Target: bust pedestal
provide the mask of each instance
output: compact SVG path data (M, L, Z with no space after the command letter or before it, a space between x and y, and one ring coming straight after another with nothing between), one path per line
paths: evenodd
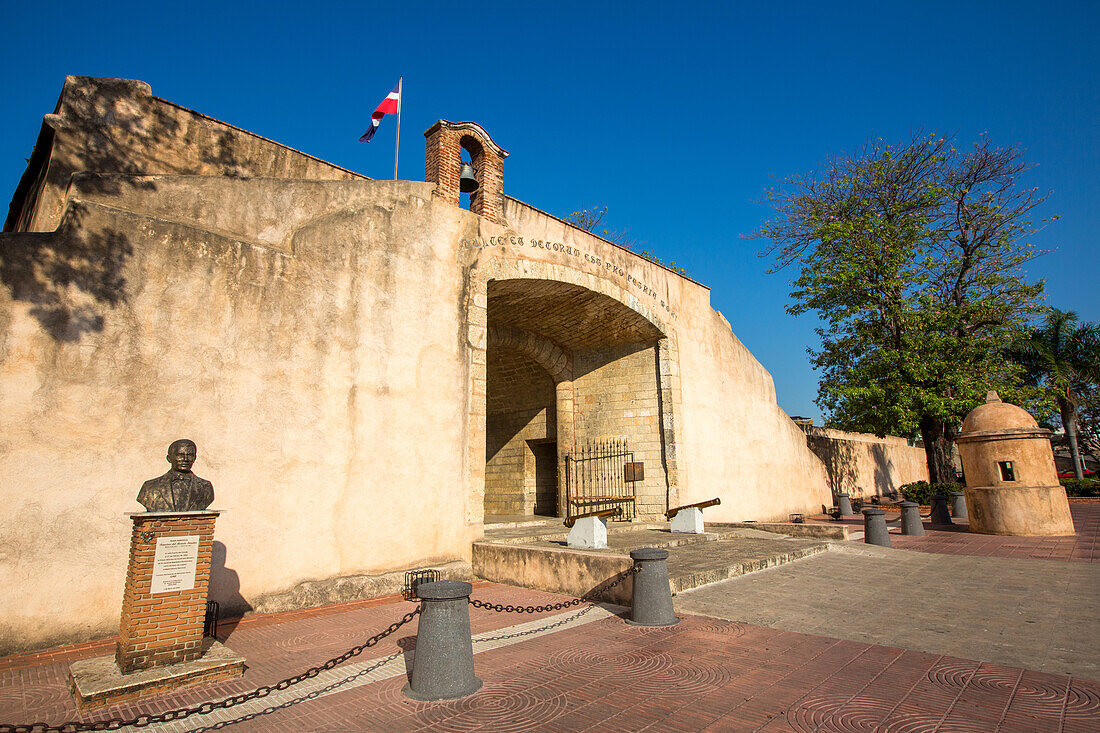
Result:
M135 671L190 661L200 656L215 523L218 511L196 511L192 512L148 512L131 514L133 528L120 625L120 638L116 648L116 661L123 674Z
M123 598L119 636L114 656L81 660L70 666L70 685L80 708L96 707L159 694L181 687L240 676L244 669L244 660L214 640L202 638L211 562L214 527L219 510L179 512L145 512L129 514L133 524L127 573Z

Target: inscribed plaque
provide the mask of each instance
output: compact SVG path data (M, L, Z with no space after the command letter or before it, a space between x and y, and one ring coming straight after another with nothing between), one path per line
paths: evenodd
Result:
M183 536L161 537L157 539L151 583L151 595L178 591L190 590L194 588L200 536Z

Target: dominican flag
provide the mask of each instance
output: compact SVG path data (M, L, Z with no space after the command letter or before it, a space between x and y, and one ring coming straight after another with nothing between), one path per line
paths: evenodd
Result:
M387 114L397 114L400 110L402 81L400 79L398 83L394 88L378 106L371 116L371 121L370 126L366 131L359 139L360 142L369 142L372 138L377 130L383 117Z

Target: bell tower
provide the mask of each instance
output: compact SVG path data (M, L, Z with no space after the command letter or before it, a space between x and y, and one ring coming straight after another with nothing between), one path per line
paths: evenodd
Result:
M471 211L494 222L503 223L503 160L509 153L495 143L481 126L472 122L452 122L440 119L424 133L427 141L425 181L434 184L438 195L456 206L460 204L460 192L472 188L475 181L477 185L471 192ZM466 176L468 189L463 187L463 150L470 156L473 182Z

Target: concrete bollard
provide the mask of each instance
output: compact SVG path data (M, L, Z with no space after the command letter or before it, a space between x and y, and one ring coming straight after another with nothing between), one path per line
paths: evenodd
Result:
M908 536L924 536L925 534L921 517L919 511L919 506L916 502L904 501L899 503L901 510L901 518L902 534Z
M466 697L481 688L483 682L474 675L473 655L468 603L472 588L470 583L458 581L445 580L419 584L415 590L422 603L410 682L402 689L405 696L418 701L448 700Z
M892 547L888 530L885 519L885 513L882 509L876 508L864 508L862 512L864 516L865 524L865 543L888 547Z
M697 507L691 507L686 509L682 509L672 518L670 526L670 531L676 533L704 533L704 524L703 520L702 509Z
M943 495L933 495L931 498L931 509L930 522L934 524L949 525L953 524L950 512L948 508L947 497Z
M967 519L968 517L965 499L965 492L960 491L956 492L950 492L951 502L951 514L953 518L960 519Z
M607 534L606 521L603 517L590 516L577 519L567 536L567 546L571 548L588 549L607 549Z
M633 579L632 618L627 622L634 625L653 626L668 626L677 624L680 620L674 615L666 561L670 552L663 549L646 547L630 551L630 555L638 570Z
M847 492L838 494L837 503L839 514L843 517L847 517L856 516L853 510L850 500L850 496Z

